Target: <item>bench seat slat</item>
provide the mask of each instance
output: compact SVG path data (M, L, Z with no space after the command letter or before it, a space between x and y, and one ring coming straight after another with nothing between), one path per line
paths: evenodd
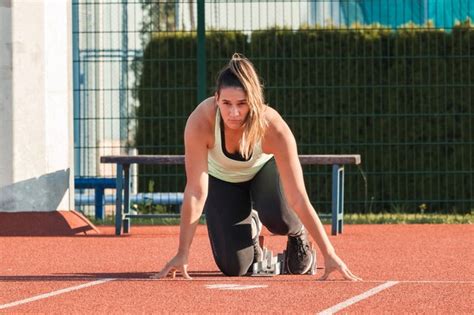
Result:
M136 156L120 155L113 155L111 156L102 156L100 160L103 163L135 164L133 163L144 164L176 165L184 164L184 155L140 155ZM361 161L360 155L354 154L356 155L299 155L300 162L304 165L316 164L319 165L327 165L340 164L338 165L352 164L359 165Z

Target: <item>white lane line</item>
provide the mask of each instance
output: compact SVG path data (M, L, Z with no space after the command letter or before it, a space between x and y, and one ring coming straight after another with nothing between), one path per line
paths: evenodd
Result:
M35 296L25 299L5 304L0 305L0 310L28 303L39 300L44 299L62 294L74 291L93 286L101 284L110 281L117 279L111 278L106 278L108 279L103 279L71 287L66 288L59 290Z
M327 315L332 314L343 309L347 307L363 300L382 291L391 287L399 283L398 281L388 281L384 283L361 294L348 299L327 309L326 309L319 313L321 315Z
M474 281L465 280L467 281L461 280L414 280L402 280L400 281L396 281L400 283L411 284L473 284L474 282ZM378 282L382 282L384 281L380 281Z
M316 280L312 279L308 280L300 280L272 279L265 280L271 283L303 283L328 284L343 283L348 285L364 283L375 283L373 284L384 283L389 280L366 280L354 282L355 281L341 280ZM474 281L468 280L401 280L391 280L401 284L474 284ZM167 281L182 281L181 278L174 279L168 278L160 279L138 278L120 278L116 281L136 281L140 282L147 281L158 281L162 282ZM208 278L193 278L192 282L208 282L211 280ZM234 279L224 279L212 279L213 282L220 282L237 281ZM242 282L246 282L246 279L243 279ZM73 280L78 280L76 279L70 279Z
M395 281L399 283L400 284L474 284L474 281L468 280L392 280L390 281ZM358 282L354 282L346 280L316 280L317 282L322 283L345 283L349 284L358 283L384 283L388 281L389 280L365 280Z
M260 288L264 288L268 286L266 285L250 285L232 284L215 284L211 285L206 285L206 288L210 289L229 290L246 290Z

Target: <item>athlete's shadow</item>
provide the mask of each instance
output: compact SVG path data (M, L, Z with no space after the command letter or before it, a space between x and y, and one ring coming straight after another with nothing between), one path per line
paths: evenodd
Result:
M114 273L89 273L73 274L78 277L82 277L88 279L112 279L129 281L133 281L158 280L154 278L160 271L154 272L136 272ZM189 271L189 275L193 278L223 277L225 277L223 273L219 271ZM177 280L182 278L179 272L177 272L176 276Z
M69 281L87 281L106 280L108 279L118 281L140 281L159 280L154 278L160 271L155 272L124 272L116 273L112 272L106 273L65 273L45 275L20 275L0 276L0 282L46 282ZM208 271L200 270L188 271L189 275L193 278L203 280L206 278L229 278L219 271L215 270ZM177 280L184 279L179 272L177 272L176 277ZM241 277L229 277L234 279L252 277L249 275L245 275ZM170 275L164 279L171 280Z

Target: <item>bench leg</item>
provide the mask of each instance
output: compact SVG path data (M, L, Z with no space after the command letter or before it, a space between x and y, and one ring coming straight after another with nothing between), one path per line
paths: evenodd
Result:
M128 216L130 213L130 165L128 164L124 164L124 210L123 229L123 233L129 233L131 220Z
M99 220L104 220L105 217L104 212L104 189L101 187L96 187L95 190L95 218Z
M116 201L115 222L115 232L116 236L121 234L122 224L122 200L123 178L123 165L121 164L117 164L116 177Z
M336 235L343 232L343 225L344 203L344 166L337 165L333 165L332 176L332 235Z

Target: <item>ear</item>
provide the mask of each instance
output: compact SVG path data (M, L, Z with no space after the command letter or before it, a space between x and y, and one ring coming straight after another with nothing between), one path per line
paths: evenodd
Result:
M220 100L219 99L219 95L217 91L216 91L214 95L216 101Z

